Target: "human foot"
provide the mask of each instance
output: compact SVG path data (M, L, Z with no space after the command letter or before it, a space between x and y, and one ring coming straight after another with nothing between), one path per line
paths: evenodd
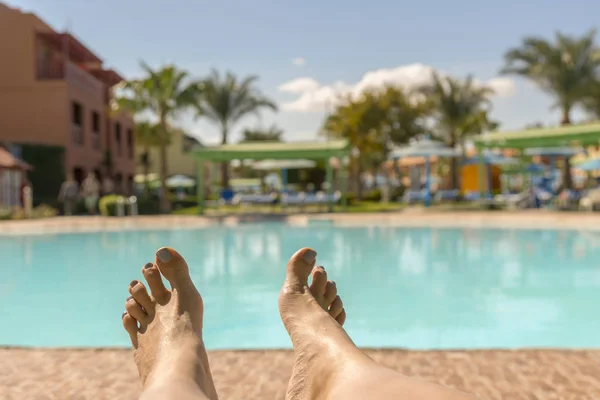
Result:
M295 358L292 376L288 385L286 396L286 400L323 399L396 399L465 400L474 398L463 393L447 389L440 386L409 378L376 363L357 348L342 327L346 317L334 283L327 280L327 275L322 267L314 268L317 253L313 249L304 248L295 253L288 262L285 281L279 297L279 308L282 319L293 343ZM308 278L312 271L312 284L308 287Z
M316 253L313 249L304 248L295 253L288 262L285 281L279 297L279 310L284 324L292 340L295 356L294 368L287 390L286 399L318 398L328 392L331 375L343 371L348 362L355 360L362 362L372 362L368 357L358 350L342 326L346 318L346 313L334 281L328 281L324 267L315 267ZM308 287L308 279L312 272L312 283Z
M207 398L216 399L217 395L212 378L207 355L202 338L203 301L190 276L187 264L180 254L169 248L160 248L156 254L156 263L149 263L144 266L142 272L151 290L151 297L148 293L144 284L136 280L132 281L129 286L130 297L126 300L126 311L123 315L123 325L130 336L134 351L134 357L144 387L164 387L175 381L186 387L197 387ZM171 292L164 285L161 274L170 282Z

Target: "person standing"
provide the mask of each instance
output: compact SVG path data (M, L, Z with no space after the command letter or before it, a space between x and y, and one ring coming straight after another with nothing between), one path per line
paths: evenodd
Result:
M78 199L79 187L78 183L74 180L72 175L68 174L66 179L61 186L59 193L58 200L62 204L63 208L63 215L73 215L75 211Z
M97 206L98 201L100 192L100 184L96 178L95 174L91 171L86 178L82 183L81 192L81 196L83 197L86 209L90 215L96 214Z

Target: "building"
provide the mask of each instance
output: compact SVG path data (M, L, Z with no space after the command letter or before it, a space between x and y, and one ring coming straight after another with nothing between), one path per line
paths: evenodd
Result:
M26 181L26 172L32 168L29 165L15 157L10 153L6 147L0 145L0 208L9 207L21 206L21 193L23 185Z
M82 181L88 173L95 172L100 179L108 175L113 177L117 190L128 191L135 172L135 144L134 125L131 116L125 114L113 115L108 111L111 98L111 87L124 79L113 70L105 68L100 57L69 32L58 32L35 15L0 3L0 52L2 59L0 65L0 142L10 143L14 154L38 168L35 161L28 159L28 154L39 154L46 148L63 148L61 155L54 163L61 176L58 180L64 179L65 174L72 174L76 180ZM49 181L42 174L56 173L45 168L41 171L36 168L35 177L31 177L35 195L36 180L41 183ZM58 191L58 187L46 191ZM20 154L22 148L29 149Z
M167 157L168 167L167 176L178 175L185 175L195 179L197 171L197 163L194 157L189 154L191 149L195 146L201 145L199 141L189 136L179 129L171 129L169 138L170 140L167 150ZM159 174L160 165L159 148L156 147L145 148L139 145L136 148L136 157L138 161L137 170L137 174L143 174L146 169L151 174Z

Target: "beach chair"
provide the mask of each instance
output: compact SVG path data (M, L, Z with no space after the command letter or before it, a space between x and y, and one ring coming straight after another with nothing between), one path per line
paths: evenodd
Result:
M403 196L402 199L403 202L409 204L419 203L420 202L424 202L426 194L427 193L423 190L419 191L406 191Z
M439 202L449 201L453 201L457 200L460 194L460 190L438 190L435 195L435 200Z
M579 202L579 208L584 211L595 211L600 210L600 189L590 189L586 194L582 196Z
M219 198L218 203L220 206L233 204L232 203L235 195L235 193L233 190L229 189L222 189Z

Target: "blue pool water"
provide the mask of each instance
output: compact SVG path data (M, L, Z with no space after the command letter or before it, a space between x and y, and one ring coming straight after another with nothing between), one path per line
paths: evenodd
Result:
M194 279L205 299L205 340L209 348L274 348L291 347L278 315L277 299L287 260L300 246L312 246L319 252L318 260L336 281L348 314L347 329L358 345L373 347L441 348L524 347L600 347L600 233L523 230L433 229L378 227L339 228L324 222L303 228L277 223L261 223L233 227L217 226L195 230L18 236L0 236L0 251L2 255L0 289L0 345L45 346L128 346L128 339L121 326L120 318L130 280L141 278L140 269L161 245L174 246L188 259Z

